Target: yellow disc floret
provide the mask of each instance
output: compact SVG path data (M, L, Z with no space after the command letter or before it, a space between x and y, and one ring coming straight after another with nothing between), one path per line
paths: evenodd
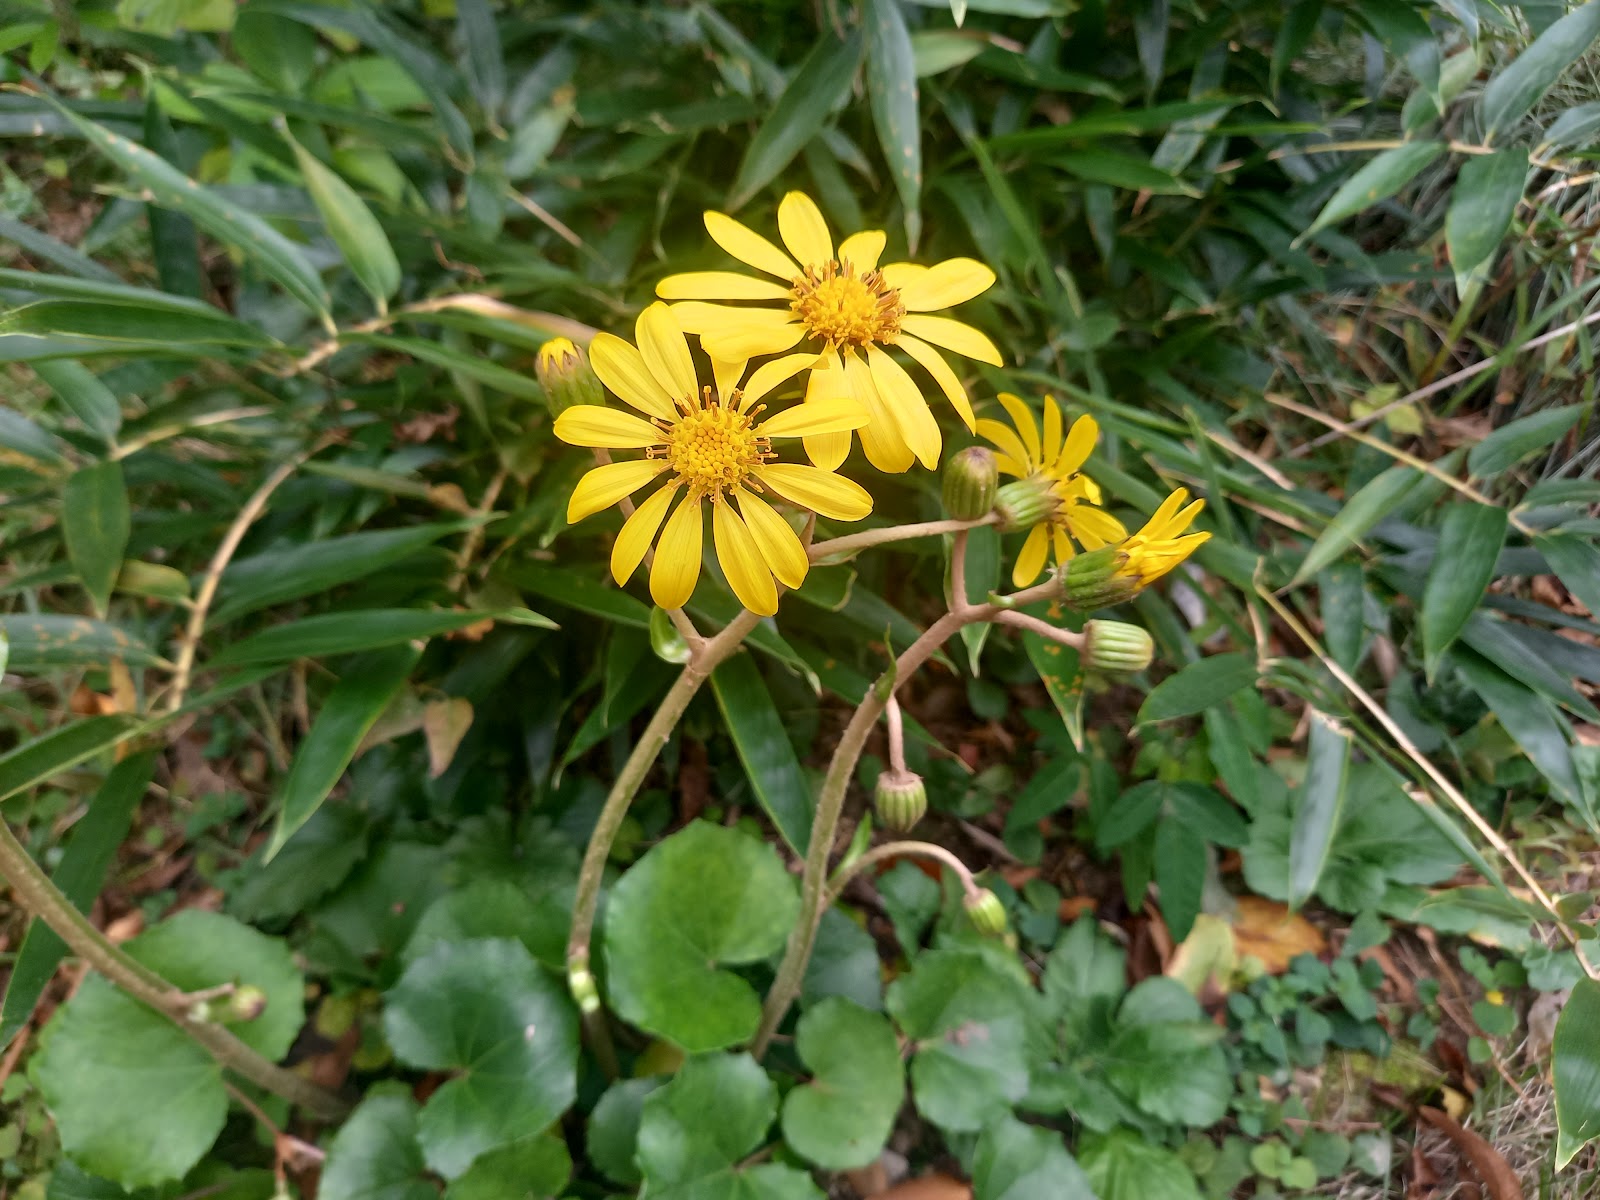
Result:
M736 390L726 407L715 398L711 388L705 388L701 400L685 399L677 402L683 415L666 429L666 446L647 451L651 457L664 457L673 472L689 486L691 495L719 498L721 493L748 483L756 468L772 457L769 440L756 434L753 421L761 406L749 412L738 412L740 395Z
M810 335L833 346L863 347L874 344L890 344L897 338L906 311L897 290L885 282L876 269L858 274L851 263L833 260L821 266L807 265L804 276L795 281L790 307Z

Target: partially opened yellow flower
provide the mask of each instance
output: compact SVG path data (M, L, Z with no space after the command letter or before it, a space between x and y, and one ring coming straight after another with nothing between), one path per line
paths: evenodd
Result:
M777 463L771 439L849 432L866 423L867 412L845 397L797 406L758 422L762 396L815 361L815 354L789 355L759 367L741 389L728 383L725 393L699 382L685 337L667 305L655 302L642 313L636 325L637 347L606 332L596 335L589 349L593 369L608 388L644 416L595 405L579 405L562 411L554 425L556 435L569 444L604 449L643 449L645 457L600 465L583 476L568 503L568 521L573 523L626 499L662 475L666 481L631 511L614 544L610 568L619 585L627 582L656 542L649 587L655 603L666 609L680 608L689 601L700 575L705 502L710 502L716 556L737 598L754 613L770 616L777 608L776 580L793 589L803 583L810 561L795 530L761 497L764 492L828 518L855 522L871 512L871 496L857 484L816 466Z
M1135 580L1141 589L1173 570L1211 537L1208 532L1184 533L1206 506L1202 498L1189 502L1187 489L1179 488L1169 495L1142 529L1117 546L1120 560L1117 575Z
M905 262L878 267L886 236L879 229L857 232L835 245L818 206L802 192L789 192L778 206L778 228L787 252L723 212L707 211L703 220L713 240L735 258L777 281L724 270L671 275L658 284L658 296L672 301L685 331L698 333L707 352L721 364L742 364L750 358L787 351L802 343L820 357L807 382L807 402L850 396L869 411L870 422L859 431L867 458L882 471L904 472L915 459L930 469L937 466L942 435L918 385L887 349L900 348L932 376L970 430L975 420L965 390L940 349L1000 366L1000 353L988 336L960 321L930 314L974 298L994 284L994 271L970 258L949 259L930 268ZM808 435L805 449L815 464L832 470L842 463L850 448L848 432ZM739 306L728 302L758 302L757 306Z
M1005 528L1030 530L1013 569L1013 584L1024 588L1038 577L1052 553L1058 565L1069 561L1075 553L1074 541L1089 551L1126 538L1126 530L1118 520L1098 506L1103 498L1099 486L1081 470L1098 440L1098 425L1090 415L1080 416L1063 436L1063 416L1053 397L1045 397L1042 432L1029 406L1017 396L1002 392L998 398L1017 428L987 417L976 422L977 432L998 448L997 465L1001 473L1017 477L1017 482L1002 486L996 501Z

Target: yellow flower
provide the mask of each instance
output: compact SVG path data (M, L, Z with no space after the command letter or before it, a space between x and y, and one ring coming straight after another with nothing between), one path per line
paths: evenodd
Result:
M807 402L849 395L869 411L870 423L859 431L864 451L876 468L893 473L908 470L914 458L932 470L938 463L942 436L920 388L886 348L898 347L932 376L970 430L975 420L965 390L938 348L998 366L1003 362L991 339L966 323L930 314L976 297L994 284L994 271L970 258L951 259L930 267L901 262L878 267L886 235L877 229L854 233L835 246L818 206L802 192L789 192L778 206L778 228L787 252L723 212L707 211L703 222L714 241L736 259L783 282L726 271L694 272L669 276L658 285L658 296L673 301L684 330L700 334L707 353L720 363L741 364L754 357L783 352L803 343L821 357L808 378ZM848 432L809 435L804 444L813 464L835 469L850 451ZM777 302L773 307L743 307L707 301Z
M1117 547L1120 559L1116 575L1137 581L1138 588L1144 588L1179 565L1210 537L1208 532L1184 533L1205 507L1203 498L1189 503L1187 489L1179 488L1168 496L1141 530L1124 541Z
M764 492L828 518L855 522L871 512L871 496L858 485L815 466L777 463L770 439L852 431L868 419L855 402L841 398L800 405L758 422L762 396L815 361L815 354L790 355L758 367L742 389L720 377L717 389L700 385L684 334L666 304L654 303L641 314L636 325L637 347L606 332L596 335L589 349L593 368L608 388L644 416L593 405L578 405L562 412L553 426L557 436L569 444L604 449L643 449L646 457L600 465L582 477L568 504L568 520L572 523L626 499L661 475L668 478L627 517L614 545L610 568L619 585L627 582L656 541L649 586L655 603L665 609L681 608L690 599L701 571L704 502L710 501L716 556L737 598L754 613L770 616L777 608L776 580L793 589L803 582L809 565L806 551L792 528L760 495Z
M998 398L1014 422L1016 430L988 417L977 421L977 433L997 447L998 470L1019 480L1000 489L998 506L1009 527L1030 529L1013 569L1013 585L1024 588L1038 577L1052 551L1058 565L1074 556L1073 540L1089 551L1122 540L1127 532L1120 522L1098 506L1103 498L1099 486L1080 471L1098 440L1098 424L1087 414L1077 419L1063 437L1063 416L1053 397L1045 397L1042 434L1029 406L1016 395L1002 393Z

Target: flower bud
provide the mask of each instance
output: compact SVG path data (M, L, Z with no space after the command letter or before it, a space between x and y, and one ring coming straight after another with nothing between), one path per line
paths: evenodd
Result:
M547 405L553 417L575 405L602 405L605 401L603 387L591 367L583 350L567 338L557 338L543 344L537 353L535 374L545 393Z
M879 776L875 787L874 808L881 824L894 833L903 833L912 829L927 811L926 791L922 778L913 772L886 771Z
M1036 475L1008 483L998 489L994 506L1001 518L1001 529L1005 532L1029 529L1046 519L1059 508L1060 501L1051 492L1050 479Z
M1137 580L1117 573L1125 557L1118 546L1108 546L1075 556L1062 570L1061 576L1067 604L1080 611L1087 611L1120 603L1132 598L1140 590Z
M1143 628L1127 623L1093 618L1086 623L1083 662L1087 669L1109 673L1133 674L1143 670L1151 664L1154 649L1151 635Z
M984 888L967 895L964 901L964 909L973 927L986 937L1000 937L1007 929L1007 917L1004 906L996 894L989 889Z
M994 454L986 447L974 446L960 451L948 460L942 472L942 496L945 509L952 518L965 521L978 520L988 515L995 506L998 484L998 469Z

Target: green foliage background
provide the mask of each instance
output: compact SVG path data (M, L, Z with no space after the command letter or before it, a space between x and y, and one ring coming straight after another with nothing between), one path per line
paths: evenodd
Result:
M323 1130L322 1198L530 1195L813 1198L832 1172L872 1161L897 1122L911 1157L970 1177L977 1199L1169 1200L1389 1174L1389 1137L1318 1143L1252 1083L1390 1044L1358 946L1235 991L1220 1025L1172 978L1128 984L1121 950L1090 922L1063 925L1054 884L1003 885L1017 944L983 944L961 921L959 896L904 865L877 880L879 938L830 916L792 1038L762 1066L741 1050L794 910L787 847L801 842L840 711L935 614L945 564L936 544L818 569L697 701L625 831L606 942L608 1003L637 1030L620 1084L581 1050L561 971L576 860L633 734L675 673L653 648L648 604L604 574L613 517L565 526L565 502L586 461L552 439L532 355L548 336L630 328L663 275L726 266L698 219L714 207L766 229L785 189L814 194L836 232L884 227L894 255L980 257L1000 283L962 312L1002 345L1005 369L972 368L973 395L1051 393L1104 429L1094 473L1132 528L1176 485L1207 496L1210 540L1194 573L1124 613L1155 634L1158 666L1126 688L1086 680L1027 636L968 637L938 668L965 720L1001 722L1017 748L971 770L917 723L909 754L928 780L938 838L966 851L964 820L1025 865L1084 855L1110 867L1106 913L1158 908L1175 941L1230 913L1221 863L1236 851L1250 892L1383 926L1382 918L1459 935L1492 926L1518 979L1552 990L1582 975L1482 828L1528 839L1551 892L1565 890L1542 845L1600 833L1600 719L1600 565L1587 251L1599 109L1587 75L1600 5L1223 0L619 4L126 0L75 5L4 3L3 184L0 629L9 647L0 790L12 828L81 909L140 854L126 839L177 835L194 865L140 901L154 926L129 951L190 991L242 978L268 990L271 1022L239 1026L273 1059L289 1053L303 983L314 1015L292 1058L353 1037L349 1121ZM62 951L38 926L13 961L0 1036L38 1038L3 1104L47 1104L62 1146L30 1125L33 1194L273 1194L272 1155L224 1088L221 1069L172 1027L95 978L41 1030L24 1030ZM1558 1038L1564 1154L1600 1128L1600 1034ZM882 476L852 459L885 524L940 516L931 475ZM206 571L231 525L267 481L276 485L218 578ZM748 880L736 928L696 896L703 878ZM969 588L997 587L1014 545L975 539ZM690 611L714 626L738 605L710 578ZM182 893L217 888L222 913L165 916ZM688 777L728 830L679 810ZM226 787L199 795L194 760L218 763ZM1559 917L1583 935L1586 904L1568 896ZM147 1105L181 1074L183 1103ZM1482 881L1441 889L1466 864Z

